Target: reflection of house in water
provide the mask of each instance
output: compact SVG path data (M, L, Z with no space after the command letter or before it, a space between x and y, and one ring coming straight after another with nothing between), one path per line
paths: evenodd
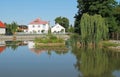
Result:
M0 41L0 53L2 53L5 49L6 48L5 41Z
M35 43L32 41L28 41L28 48L33 52L39 55L41 53L45 51L47 50L43 50L35 48Z
M44 52L48 52L49 54L49 50L51 53L51 51L55 51L55 53L59 54L63 54L67 53L68 50L69 49L64 46L62 47L56 46L57 47L53 46L49 46L51 47L47 46L49 47L43 46L39 46L39 48L35 48L35 43L32 41L28 41L28 48L33 52L39 55L40 53Z

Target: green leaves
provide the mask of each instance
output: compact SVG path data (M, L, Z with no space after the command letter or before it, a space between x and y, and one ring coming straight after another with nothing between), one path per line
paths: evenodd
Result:
M10 34L14 34L17 30L18 24L15 22L10 23L12 24L6 24L7 30L7 32L5 33Z
M58 23L62 26L67 30L69 26L69 22L68 18L64 17L58 17L55 19L55 23Z
M83 15L81 19L80 24L80 26L79 24L81 31L81 39L82 43L89 45L87 44L91 43L98 44L101 40L106 39L106 38L108 34L108 27L106 23L104 18L103 18L99 15L90 16L90 15L86 13L84 14Z
M85 13L89 13L87 14L92 15L98 14L105 18L107 18L107 22L110 24L108 26L110 27L110 31L115 31L114 28L115 25L116 27L116 23L119 21L116 22L113 15L114 13L114 9L117 4L118 3L114 0L77 0L78 4L77 9L78 7L78 12L75 17L76 18L75 21L75 32L79 33L78 32L80 33L81 31L80 30L80 26L78 24L80 23L82 15ZM117 18L120 18L120 17L117 16ZM112 18L114 19L111 19Z

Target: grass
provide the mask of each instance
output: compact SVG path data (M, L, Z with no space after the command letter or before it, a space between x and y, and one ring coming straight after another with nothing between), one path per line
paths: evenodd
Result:
M60 38L58 38L55 36L51 34L49 35L48 35L45 37L41 38L37 38L34 40L36 44L37 43L64 43L64 40Z
M103 47L115 47L120 46L120 44L112 42L107 41L103 41L102 44Z

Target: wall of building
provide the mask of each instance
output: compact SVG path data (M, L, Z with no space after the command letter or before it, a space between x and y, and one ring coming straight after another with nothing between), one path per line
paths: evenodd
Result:
M48 33L49 25L48 24L42 25L44 24L37 25L39 24L33 25L35 24L32 24L28 25L28 32L31 33L35 33L39 34L43 33L44 30L44 33Z
M0 28L0 34L5 34L6 30L5 28Z
M56 33L54 32L61 33L65 33L65 28L64 28L58 24L54 26L51 30L52 33ZM60 31L63 29L63 32Z

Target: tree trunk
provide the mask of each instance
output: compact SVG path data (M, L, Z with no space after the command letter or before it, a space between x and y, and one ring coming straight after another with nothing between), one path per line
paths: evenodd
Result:
M112 32L112 40L114 40L114 32Z
M117 33L117 40L119 40L119 33Z

